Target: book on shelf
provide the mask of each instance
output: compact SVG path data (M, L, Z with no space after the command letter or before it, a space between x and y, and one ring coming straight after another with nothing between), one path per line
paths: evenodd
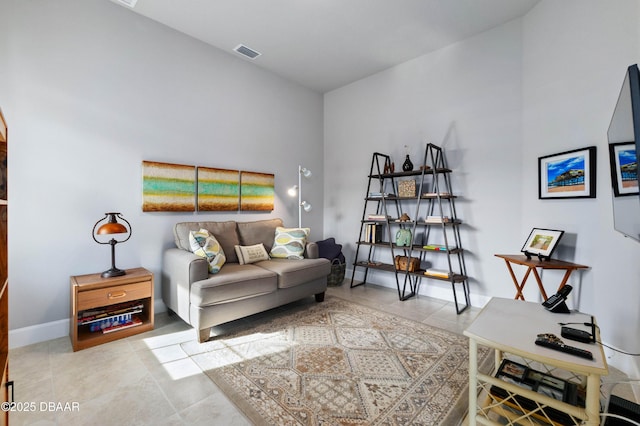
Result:
M110 317L125 314L131 314L141 312L145 305L139 300L137 301L127 302L106 306L102 308L83 311L79 312L78 315L77 321L79 325L89 324L90 323L98 320L107 319Z
M450 217L444 216L428 216L424 219L426 223L447 223L451 221Z
M90 327L94 327L95 324L104 324L108 323L112 321L122 320L123 317L128 317L130 319L133 314L142 313L143 310L141 306L140 309L136 309L128 312L127 313L115 314L104 317L87 319L82 321L78 321L78 325L90 325Z
M395 197L395 193L381 192L372 191L368 193L368 198L380 198L391 197Z
M378 221L385 221L391 218L390 217L389 215L379 214L370 214L367 216L367 220Z
M525 365L504 358L495 376L501 380L575 406L585 407L585 390L580 388L577 384L552 375L535 370ZM518 411L531 411L531 415L543 421L548 417L555 425L574 424L571 416L556 409L546 406L540 407L539 404L521 395L514 395L499 386L493 385L490 389L490 394L504 404Z
M88 324L89 331L92 332L102 331L119 325L123 325L131 322L133 317L132 314L124 314L110 317L106 319L96 320Z
M382 242L383 230L383 226L379 224L366 224L365 229L365 237L364 241L368 243L378 243Z
M430 276L442 278L448 278L451 276L450 275L449 271L437 269L428 269L425 271L425 275Z
M447 197L451 196L451 193L447 192L438 192L440 193L432 192L427 192L422 194L422 197L436 197L438 196L443 197Z
M423 248L424 249L436 251L448 251L448 250L447 246L443 245L435 244L432 244L428 245L424 245Z
M129 321L121 324L117 324L107 328L102 329L103 334L107 334L115 331L119 331L125 329L137 326L144 324L143 323L141 319L136 317L134 317Z

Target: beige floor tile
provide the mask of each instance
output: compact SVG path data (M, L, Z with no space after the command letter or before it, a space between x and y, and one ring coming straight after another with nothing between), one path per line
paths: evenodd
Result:
M218 424L223 424L226 426L243 426L252 424L243 414L236 409L230 401L222 394L214 394L186 409L180 412L180 415L186 424L196 426L208 426Z

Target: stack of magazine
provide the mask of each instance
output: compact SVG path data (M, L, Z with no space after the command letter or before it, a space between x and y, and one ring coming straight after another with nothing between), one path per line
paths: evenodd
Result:
M136 326L141 325L143 321L136 315L142 313L144 306L142 302L138 301L132 301L108 306L101 308L83 311L78 313L78 325L86 326L90 332L101 332L105 334L115 331Z
M562 379L530 368L526 366L504 358L496 375L499 379L539 393L575 406L585 407L584 392L579 389L577 384ZM511 395L505 390L496 386L492 386L490 392L495 398L508 406L517 410L525 409L533 412L538 406L534 401L519 395ZM545 414L551 420L560 425L575 424L569 415L551 407L543 407L542 413L535 412L531 415L546 422Z

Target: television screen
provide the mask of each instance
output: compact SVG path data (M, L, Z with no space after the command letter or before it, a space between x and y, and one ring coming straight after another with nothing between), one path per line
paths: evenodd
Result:
M640 153L640 73L637 65L633 65L628 68L612 118L607 134L608 138L613 198L614 228L625 235L640 242L640 179L638 173L638 157Z

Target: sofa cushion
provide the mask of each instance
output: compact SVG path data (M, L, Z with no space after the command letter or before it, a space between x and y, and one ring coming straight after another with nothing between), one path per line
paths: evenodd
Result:
M240 265L253 263L264 260L268 260L269 256L267 252L262 243L250 246L243 246L235 245L235 251L238 258L238 262Z
M196 282L191 285L190 298L191 304L200 307L222 303L230 302L273 292L277 290L278 279L275 273L266 269L252 265L240 265L236 263L228 263L222 268L218 274L210 275L208 279Z
M174 228L174 234L176 246L184 250L190 251L189 236L190 231L197 231L201 229L205 229L211 233L217 240L220 244L225 254L227 262L239 262L235 253L234 246L240 244L240 242L235 221L226 221L224 222L185 222L177 223Z
M218 241L205 229L201 229L198 231L191 231L189 235L190 245L191 251L198 256L206 258L209 265L208 269L210 273L214 274L219 272L226 260L225 254Z
M248 246L262 243L267 251L270 252L274 243L275 229L280 226L284 226L282 220L278 218L272 219L249 222L238 222L237 225L238 234L240 239L239 245Z
M307 240L310 230L309 228L291 228L277 227L275 233L273 246L269 255L274 258L295 259L303 259Z
M292 287L309 282L316 279L326 277L331 273L331 264L329 260L322 258L316 259L302 259L298 260L288 259L273 259L266 261L257 262L255 265L277 274L278 288L287 288Z

